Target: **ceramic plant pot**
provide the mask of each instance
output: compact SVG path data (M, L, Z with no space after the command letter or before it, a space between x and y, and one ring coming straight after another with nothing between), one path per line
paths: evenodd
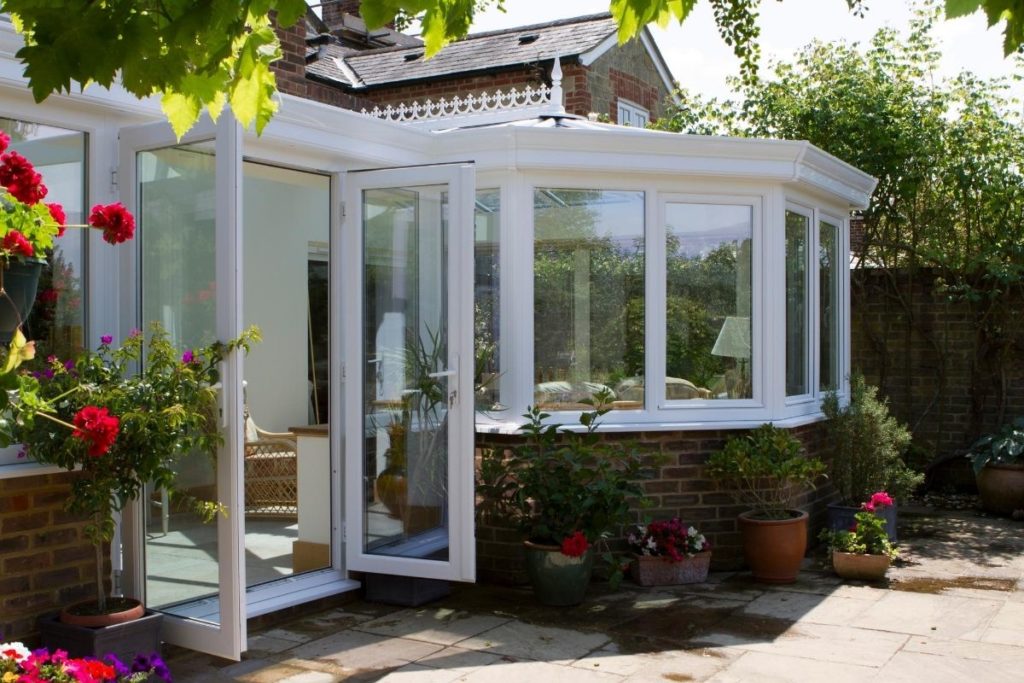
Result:
M744 556L755 580L763 583L782 584L795 582L807 547L807 535L808 513L797 510L789 510L790 517L783 519L759 519L750 512L739 514L739 523L741 530Z
M832 555L833 568L839 576L845 579L868 581L879 581L883 579L890 565L890 559L887 555L875 554L859 554L842 552L833 550Z
M977 476L977 483L983 507L988 511L996 514L1009 515L1019 509L1024 509L1024 465L1004 464L996 464L988 463Z
M632 580L642 586L657 586L699 583L706 581L710 565L711 551L707 550L690 557L685 557L680 561L674 562L660 556L636 556L630 566L630 573Z
M527 572L536 596L542 604L554 606L569 606L578 604L583 601L592 573L594 559L593 548L588 548L580 557L571 557L563 554L558 546L537 544L527 541L524 542Z
M0 343L6 345L11 341L13 334L19 323L23 323L29 317L35 300L40 277L45 261L34 259L23 261L15 260L5 264L0 260L0 265L3 269L2 278L3 290L7 296L0 296Z

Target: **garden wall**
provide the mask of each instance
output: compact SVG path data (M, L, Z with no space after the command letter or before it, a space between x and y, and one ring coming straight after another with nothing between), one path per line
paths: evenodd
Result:
M85 524L81 519L66 512L63 507L69 493L72 474L64 473L0 479L0 641L32 639L37 633L36 622L37 616L56 611L64 605L95 596L95 572L94 549L84 535Z
M985 302L953 301L935 291L936 273L925 270L910 272L859 268L852 273L852 364L889 399L892 412L908 423L914 435L915 452L911 463L921 467L935 458L955 458L979 436L1024 413L1024 327L1020 326L1019 312L1024 311L1024 299L1013 290L1006 294L997 311L1011 312L1005 324L998 326L1002 341L990 329L998 320L991 315L984 317ZM954 459L961 474L968 474L966 464ZM963 479L955 476L953 484Z
M607 441L631 441L644 452L652 455L649 477L644 484L645 492L654 505L645 509L634 508L634 521L639 522L643 518L666 519L676 516L702 530L712 542L712 568L716 570L737 569L742 565L742 551L737 516L748 507L737 503L729 491L722 489L706 475L705 463L709 455L721 449L729 435L744 433L736 430L690 432L647 432L604 435ZM479 582L522 583L526 581L521 534L500 520L488 518L477 505L477 574ZM801 507L811 513L809 540L813 542L825 521L825 506L836 497L830 485L823 481L823 486L803 497ZM821 422L792 430L804 444L806 453L828 458ZM519 440L515 436L477 435L477 458L483 448L506 448ZM613 544L620 549L625 549L624 541L619 537Z

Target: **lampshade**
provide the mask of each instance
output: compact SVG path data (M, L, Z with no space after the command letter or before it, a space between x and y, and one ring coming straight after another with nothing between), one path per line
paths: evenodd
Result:
M751 359L750 318L745 316L728 316L725 320L711 352L714 355L744 359Z

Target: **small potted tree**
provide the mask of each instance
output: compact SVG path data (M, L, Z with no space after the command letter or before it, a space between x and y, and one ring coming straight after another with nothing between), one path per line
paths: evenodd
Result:
M850 377L850 402L842 407L835 391L826 395L821 409L828 419L825 427L831 454L828 464L829 479L841 499L828 507L828 528L833 531L847 530L852 524L854 515L860 511L860 501L866 500L876 491L888 491L894 501L892 505L877 510L885 519L890 540L897 541L897 512L896 501L903 500L923 481L923 475L906 466L903 456L912 440L908 428L889 413L887 402L878 398L878 388L867 384L863 374L855 373Z
M104 336L98 353L85 352L70 361L51 357L36 372L13 373L13 368L26 359L24 338L18 331L10 347L4 380L17 386L19 399L6 404L8 430L0 430L2 444L21 443L34 461L76 471L66 508L91 520L84 532L95 547L97 599L65 607L57 618L43 619L40 624L44 642L76 656L99 656L111 650L121 658L158 649L159 614L147 613L138 599L108 597L105 587L103 551L114 535L114 514L143 492L148 484L173 494L177 459L194 451L215 456L221 438L217 425L215 388L220 360L235 348L247 349L259 336L254 328L234 340L182 352L174 347L158 324L153 326L147 343L139 330L132 334L119 349L112 349L112 337ZM211 519L220 508L215 501L190 500L194 509Z
M641 455L629 445L601 441L596 429L599 417L609 411L610 395L607 391L595 395L593 411L582 413L579 419L584 431L570 431L557 424L544 424L549 415L534 406L524 416L528 421L522 428L526 440L508 451L495 449L484 453L478 490L486 513L514 521L525 535L526 567L537 597L544 604L560 606L578 604L583 600L594 564L595 547L628 521L631 501L643 501L643 492L639 482L642 464ZM614 572L621 574L618 565L608 553Z
M898 555L886 533L884 519L875 513L893 505L893 499L884 491L873 493L868 501L862 503L861 508L855 515L854 523L849 529L836 531L823 528L820 538L827 543L831 550L831 559L834 570L841 578L868 581L878 581L884 578L892 560Z
M794 507L798 497L808 489L813 489L817 479L824 473L824 463L817 459L805 457L800 441L787 431L765 424L743 436L731 436L721 451L712 454L707 463L709 475L733 491L739 501L752 506L750 510L739 515L744 555L756 581L767 583L791 583L795 581L807 546L807 513Z
M987 510L996 514L1009 515L1024 508L1024 417L1019 417L1012 422L1001 427L996 433L983 436L972 445L966 457L971 460L983 506Z

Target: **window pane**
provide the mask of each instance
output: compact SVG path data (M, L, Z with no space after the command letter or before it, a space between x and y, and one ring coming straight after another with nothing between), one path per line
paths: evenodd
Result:
M808 296L807 277L809 223L808 217L788 210L786 216L786 396L806 394L809 390L807 376L807 331Z
M69 228L62 237L56 238L53 252L47 259L49 265L42 270L32 311L24 326L27 337L37 341L40 358L51 354L66 358L82 349L84 337L85 293L83 287L84 259L84 230ZM41 175L48 190L44 202L62 204L68 224L83 224L85 220L85 161L86 137L85 133L0 117L0 128L11 137L11 149L27 158Z
M620 191L539 189L535 190L534 319L535 404L549 410L577 410L589 408L581 401L606 388L613 392L615 409L639 409L643 407L644 355L644 193Z
M751 330L751 271L752 211L751 206L669 203L666 207L666 399L671 401L698 399L739 399L752 397Z
M839 248L839 229L836 225L820 221L819 256L820 298L819 302L820 330L820 391L833 390L839 386L839 332L840 326L839 283L838 279L840 259Z
M499 268L500 240L500 194L497 189L479 190L476 196L474 225L475 257L474 329L475 343L475 357L474 380L476 410L493 410L498 403L500 325Z

